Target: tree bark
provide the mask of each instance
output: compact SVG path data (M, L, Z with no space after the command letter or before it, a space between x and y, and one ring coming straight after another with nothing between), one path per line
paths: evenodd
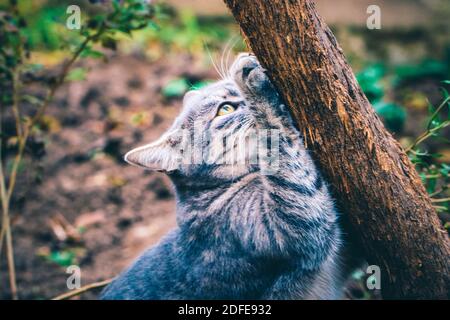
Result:
M447 299L449 291L449 268L450 246L448 236L442 228L438 217L414 167L401 147L386 130L359 86L333 34L317 13L313 2L308 0L224 0L239 24L251 48L290 107L305 140L323 174L331 185L340 210L349 222L352 234L364 250L365 257L370 265L378 265L381 269L381 290L384 298L407 299Z

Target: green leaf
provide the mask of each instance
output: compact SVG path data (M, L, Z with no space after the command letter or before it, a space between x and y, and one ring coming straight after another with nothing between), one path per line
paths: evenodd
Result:
M384 76L385 72L385 68L383 64L372 64L359 72L356 76L358 81L367 82L375 82L379 80Z
M108 49L115 50L117 49L117 44L116 40L111 37L106 37L101 40L101 42L103 47Z
M448 176L450 172L450 165L444 163L443 165L442 163L440 170L439 168L440 173L444 176Z
M71 251L56 251L51 253L48 258L51 261L61 266L65 267L74 264L75 257L75 253Z
M384 88L380 83L376 82L361 82L361 87L363 91L371 103L375 103L380 101L384 95L385 94L384 89Z
M25 94L22 96L22 100L31 104L36 105L40 105L42 102L42 100L37 97L31 95Z
M194 85L192 85L191 89L193 90L197 90L202 88L212 83L214 81L208 80L202 80L204 81L199 81L194 83Z
M402 107L393 103L379 102L373 105L376 112L382 117L385 124L388 129L395 132L399 132L403 129L407 115L405 109Z
M190 86L186 79L182 78L177 78L179 79L174 79L170 81L163 87L162 92L163 96L167 98L173 98L180 97L185 94L184 93L188 91Z
M362 278L366 275L365 274L361 269L358 269L354 271L351 275L351 277L355 280L359 280L364 279Z
M431 194L431 193L435 192L437 183L437 179L433 178L426 180L426 188L428 193Z
M35 72L43 70L44 66L41 64L28 64L24 66L24 70L27 71L31 72Z
M363 91L371 103L375 103L381 100L385 93L384 88L380 81L385 74L385 69L384 65L380 64L374 64L367 67L358 73L356 77Z
M446 76L447 68L446 64L437 60L427 59L418 64L405 64L397 66L395 71L398 77L405 79L415 79L427 76L444 77Z
M86 48L81 54L80 56L83 58L90 57L96 59L103 58L105 57L104 53L100 52L101 51L94 50L90 48Z
M19 174L23 173L26 167L26 164L24 160L22 159L23 160L19 161L17 168L17 173ZM9 158L6 164L6 169L8 173L11 173L13 169L14 165L14 160Z
M68 74L66 78L66 80L71 81L80 81L85 80L87 72L86 69L79 67L81 68L75 68L71 70Z
M112 3L113 7L115 11L120 11L120 4L118 0L113 0Z

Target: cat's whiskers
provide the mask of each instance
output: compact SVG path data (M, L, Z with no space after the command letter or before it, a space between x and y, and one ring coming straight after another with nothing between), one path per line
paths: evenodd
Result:
M239 40L238 35L235 35L229 40L233 42L232 43L229 48L226 57L226 66L225 64L226 70L226 74L228 78L231 78L230 67L229 65L230 61L230 55L238 41Z
M222 80L230 79L232 77L230 73L230 66L229 66L231 54L233 50L239 39L237 35L235 35L228 40L221 54L220 60L220 64L217 64L214 60L210 50L206 42L203 40L204 45L212 64L215 70L219 76Z
M213 66L215 70L222 79L225 77L219 69L213 58L208 46L206 42L203 41L204 45L210 59Z
M228 40L223 50L221 57L221 66L222 74L225 76L221 79L231 78L229 71L229 62L230 54L234 47L237 41L237 36L235 35Z
M223 58L224 60L224 51L226 50L227 46L227 44L224 49L225 50L222 50L220 61L220 67L222 74L222 80L226 79L224 77L225 74L224 71L224 62Z
M222 49L220 64L221 70L223 75L222 79L225 80L226 71L225 70L224 59L225 53L227 50L230 43L230 41L228 40L223 50Z

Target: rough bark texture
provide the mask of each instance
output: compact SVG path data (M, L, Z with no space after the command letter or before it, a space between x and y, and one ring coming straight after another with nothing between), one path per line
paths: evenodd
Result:
M382 272L381 285L383 298L404 298L447 299L449 291L449 267L450 247L447 234L442 229L436 213L415 169L402 149L384 127L359 86L333 34L317 13L314 4L308 0L224 0L237 20L253 52L257 56L289 106L317 163L333 188L341 211L348 220L354 236L363 248L368 263L380 266Z

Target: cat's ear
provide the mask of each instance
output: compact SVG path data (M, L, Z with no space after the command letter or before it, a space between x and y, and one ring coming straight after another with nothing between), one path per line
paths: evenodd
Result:
M177 131L167 132L156 141L152 143L133 149L126 154L124 158L125 161L133 165L156 171L164 171L166 172L178 169L180 164L180 152L181 138Z

